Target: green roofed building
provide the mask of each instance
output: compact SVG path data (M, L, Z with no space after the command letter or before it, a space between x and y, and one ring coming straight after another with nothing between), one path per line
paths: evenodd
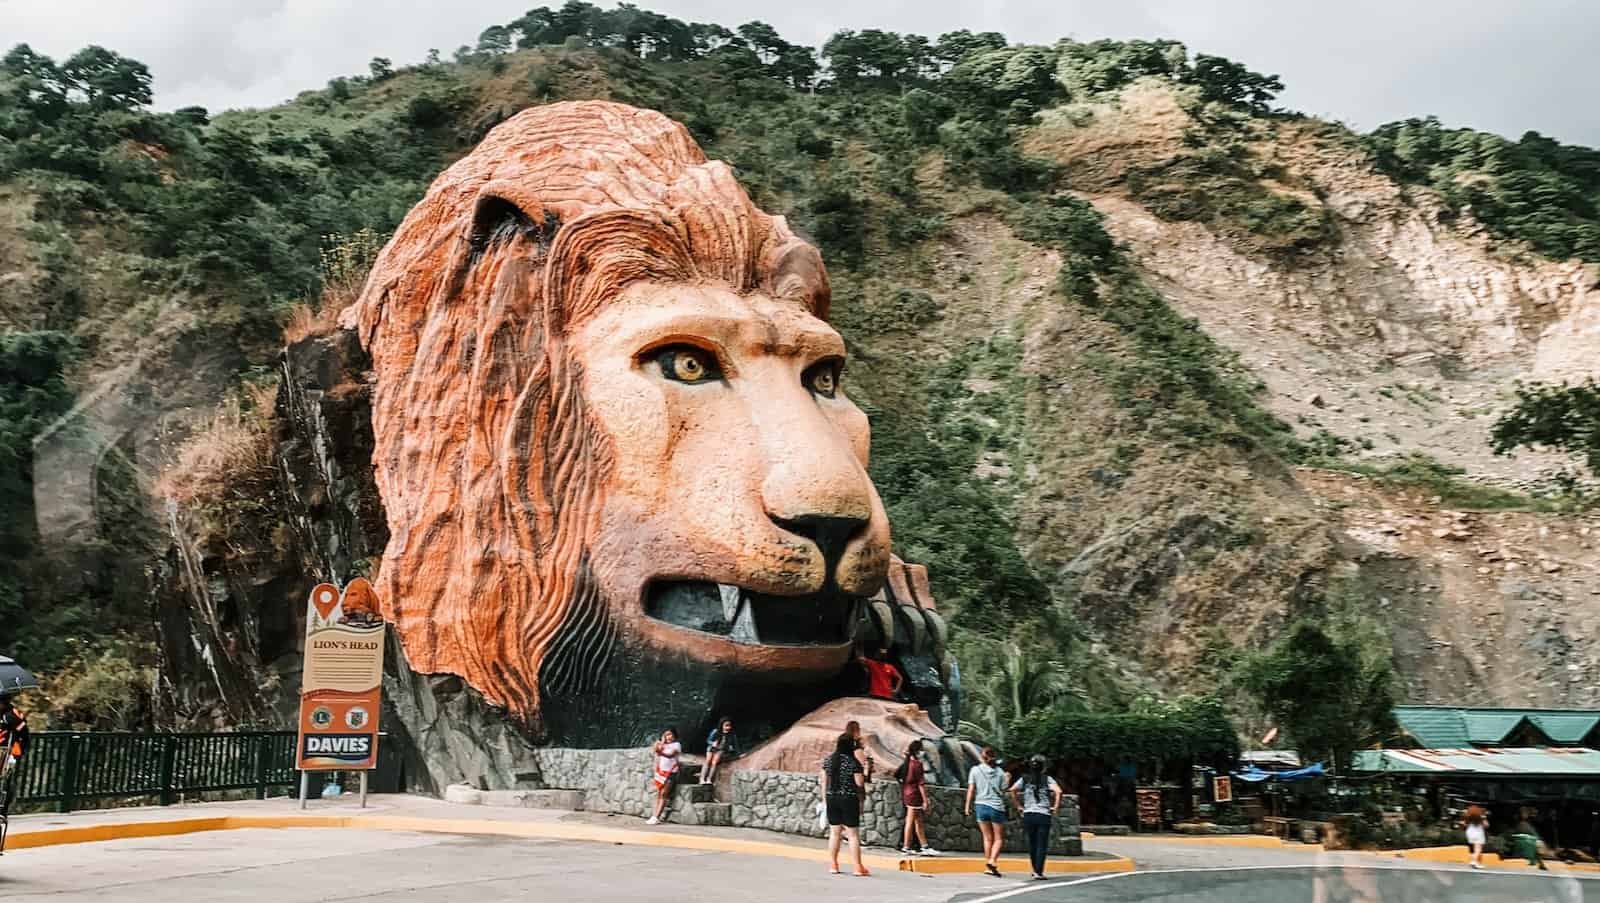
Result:
M1431 749L1577 747L1600 748L1600 710L1490 708L1437 706L1395 706L1394 713L1402 734L1402 744Z

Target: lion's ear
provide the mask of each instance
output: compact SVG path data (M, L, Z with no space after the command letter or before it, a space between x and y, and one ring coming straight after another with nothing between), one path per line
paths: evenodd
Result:
M516 192L497 190L498 184L492 182L478 195L468 236L469 264L477 262L492 246L520 236L547 251L560 227L560 218L552 211L547 211L533 199L515 197Z
M789 234L787 241L772 248L765 254L762 263L762 280L764 287L772 296L802 302L818 318L827 320L831 304L831 291L824 264L817 248Z

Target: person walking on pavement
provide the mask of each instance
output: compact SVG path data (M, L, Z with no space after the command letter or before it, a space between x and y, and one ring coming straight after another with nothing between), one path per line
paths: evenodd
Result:
M1006 803L1004 792L1007 782L1007 776L997 763L998 755L992 747L984 747L981 752L982 762L970 768L964 813L970 817L975 816L983 839L986 873L996 877L1003 877L997 866L1003 843L1003 834L1006 821Z
M895 776L900 783L902 802L906 810L906 815L901 852L913 855L939 855L939 851L931 847L926 840L925 818L929 800L926 787L926 767L922 760L923 740L915 739L908 746L903 763L896 769ZM918 847L911 846L914 834L918 842Z
M1047 760L1041 755L1034 755L1029 759L1027 771L1009 789L1014 806L1022 812L1024 831L1027 838L1034 880L1045 880L1045 865L1049 847L1049 840L1053 819L1061 804L1063 793L1055 779L1046 773Z
M856 755L858 741L847 732L839 735L834 752L824 759L821 768L820 781L826 809L826 818L829 828L830 874L841 874L838 861L842 841L847 834L854 865L854 875L864 877L871 875L862 860L859 827L865 781L865 772Z
M1468 808L1465 817L1465 837L1471 851L1470 864L1473 869L1482 869L1481 858L1487 837L1487 818L1483 808L1475 804Z

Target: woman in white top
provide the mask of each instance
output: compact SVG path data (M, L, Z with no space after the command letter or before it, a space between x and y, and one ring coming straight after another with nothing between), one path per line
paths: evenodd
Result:
M1483 808L1473 804L1467 809L1465 821L1465 833L1467 842L1471 851L1470 863L1473 869L1481 869L1481 855L1486 842L1487 826L1486 814Z
M1046 773L1047 760L1041 755L1035 755L1029 759L1027 771L1011 785L1010 792L1013 805L1023 813L1023 824L1028 843L1034 880L1045 880L1045 866L1053 817L1061 805L1063 793L1057 782Z
M682 750L681 744L676 740L675 733L671 728L663 731L660 739L653 746L653 753L655 760L652 782L656 792L656 799L652 816L648 819L647 824L654 825L659 824L664 817L672 786L679 769L679 760Z

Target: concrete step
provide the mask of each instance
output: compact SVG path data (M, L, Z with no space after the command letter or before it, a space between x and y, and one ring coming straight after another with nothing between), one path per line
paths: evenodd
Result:
M584 809L584 792L580 790L547 789L533 790L479 790L466 785L449 785L445 792L445 800L449 802L499 807L515 807L535 809L552 809L578 811Z
M716 801L715 786L708 784L700 784L693 782L679 784L676 792L686 801L692 804L711 803Z
M544 789L540 790L513 790L485 791L482 795L483 805L490 806L518 807L533 809L549 809L579 811L584 810L585 794L583 790L559 789Z
M730 803L708 803L695 803L691 805L696 824L708 826L732 826L731 811L732 807Z

